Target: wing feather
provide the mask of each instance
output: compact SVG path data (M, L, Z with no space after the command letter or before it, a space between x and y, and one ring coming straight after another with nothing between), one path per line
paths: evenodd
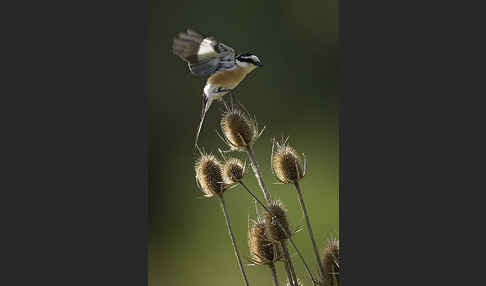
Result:
M196 75L204 76L208 76L222 69L231 69L236 65L235 60L235 51L230 47L222 43L220 43L213 37L205 37L193 30L189 29L184 33L179 33L178 38L175 38L173 42L173 53L178 56L187 63L191 72Z

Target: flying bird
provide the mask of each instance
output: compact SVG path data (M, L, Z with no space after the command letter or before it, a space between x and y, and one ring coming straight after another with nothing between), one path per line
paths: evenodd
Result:
M173 39L173 53L178 56L187 63L190 71L195 75L207 78L203 91L201 117L195 140L195 147L197 147L198 138L207 112L212 103L216 99L220 99L225 95L231 92L246 76L249 73L258 67L262 67L262 63L258 57L252 53L236 54L234 49L218 41L213 37L205 37L193 30L187 28L186 32L179 33L178 37Z

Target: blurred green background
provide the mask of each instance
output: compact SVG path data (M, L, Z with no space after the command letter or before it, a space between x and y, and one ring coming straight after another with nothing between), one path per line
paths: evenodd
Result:
M315 235L321 250L330 236L338 237L339 229L338 207L339 87L338 2L334 0L316 1L175 1L149 0L149 203L149 227L148 270L149 286L165 285L243 285L218 199L204 199L195 186L193 165L196 157L193 147L196 130L200 115L201 93L205 82L189 73L187 65L171 53L172 39L179 32L191 27L205 35L210 35L241 52L253 51L262 61L265 66L252 72L233 93L258 120L259 125L268 127L254 146L257 158L263 170L264 179L273 197L282 199L289 211L289 220L293 227L304 227L293 237L316 274L317 267L295 190L290 185L277 185L270 168L271 138L290 135L290 143L301 153L305 153L308 160L308 172L301 184ZM247 234L248 216L255 217L254 204L240 186L225 195L237 241L242 255L248 258ZM206 150L214 153L224 145L215 134L223 106L216 101L208 113L199 142ZM272 285L268 268L246 267L251 285ZM247 185L264 198L249 167L245 177ZM292 250L298 275L306 285L310 285L303 267ZM282 286L284 279L282 264L277 268ZM245 154L231 153L239 158L246 159Z

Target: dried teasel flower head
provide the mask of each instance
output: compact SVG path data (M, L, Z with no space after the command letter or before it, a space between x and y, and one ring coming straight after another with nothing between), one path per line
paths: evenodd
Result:
M288 138L279 143L274 138L272 148L272 159L271 157L272 171L273 173L280 182L286 184L291 183L295 183L300 180L305 176L307 164L304 156L304 163L302 166L302 161L294 148L287 143Z
M250 220L250 223L248 233L248 243L251 255L250 259L254 265L261 265L273 263L277 262L282 257L280 251L278 244L268 239L265 230L265 226L264 219L258 216L256 220Z
M271 213L265 212L265 230L268 238L274 241L280 242L290 238L292 234L290 228L287 218L287 211L281 201L277 200L278 201L272 201L268 207Z
M215 195L222 195L227 188L226 184L224 182L222 174L222 164L218 161L214 155L201 153L198 159L195 164L196 178L196 182L204 194L205 197L211 197Z
M250 117L247 111L242 108L240 108L233 104L226 106L226 111L223 113L220 124L223 135L222 139L233 150L239 150L248 146L252 146L261 134L258 129L258 124L256 119Z
M339 240L332 239L328 241L328 245L324 250L323 260L324 270L326 274L325 277L328 286L338 286L339 284L340 263L339 260Z
M246 166L242 161L237 158L229 158L224 160L223 167L223 178L225 183L229 185L239 183L243 178L245 171Z

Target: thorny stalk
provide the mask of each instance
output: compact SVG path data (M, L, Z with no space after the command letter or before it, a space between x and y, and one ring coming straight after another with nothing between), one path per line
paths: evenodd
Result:
M284 261L284 266L286 271L288 282L289 280L290 285L291 285L295 284L293 282L293 278L292 278L290 270L288 265L286 261Z
M274 263L270 263L269 266L270 270L271 269L273 280L273 285L275 286L279 286L277 276L275 267Z
M259 166L257 162L253 151L251 147L247 145L246 150L250 159L252 168L257 179L260 187L262 189L265 199L268 203L271 203L271 197L263 181L261 171Z
M231 240L234 248L235 254L237 258L242 276L246 286L250 286L245 272L243 266L241 259L234 236L231 226L229 218L226 207L225 202L222 195L220 195L221 204L226 221L226 222Z
M292 279L292 283L294 286L298 286L297 282L297 278L294 267L292 263L290 255L285 241L280 241L281 246L284 254L285 260L289 268Z
M296 246L292 238L289 238L289 240L291 244L296 251L302 261L305 268L314 286L316 286L316 281L311 272L309 268L302 255Z
M295 185L298 195L298 196L302 209L306 222L309 233L312 243L315 255L320 269L321 275L323 282L325 279L325 274L323 265L321 259L320 259L318 250L314 237L307 212L304 202L302 194L299 183L296 181L294 185Z

